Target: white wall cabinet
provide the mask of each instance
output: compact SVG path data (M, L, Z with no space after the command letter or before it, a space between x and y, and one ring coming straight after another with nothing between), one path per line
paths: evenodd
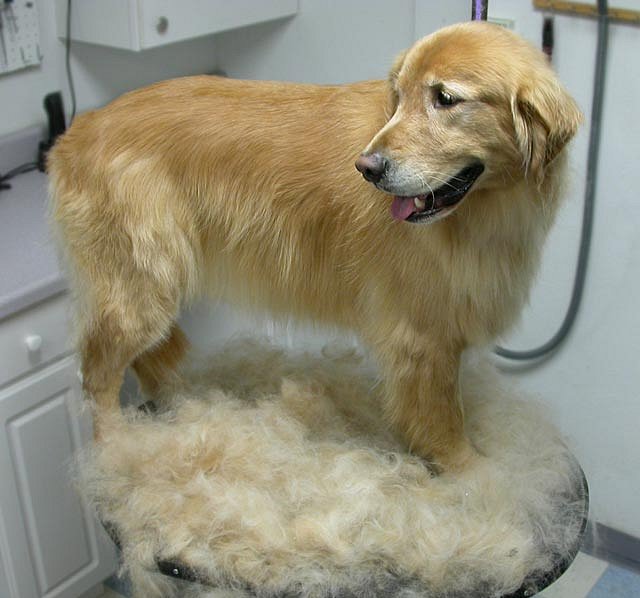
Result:
M295 15L298 9L298 0L80 0L72 3L71 28L71 39L78 41L137 51L249 25ZM67 33L67 0L56 0L56 16L58 37L65 38Z
M28 351L34 364L32 370L9 382L0 379L0 575L0 593L8 598L76 598L98 585L115 570L116 563L115 552L106 535L75 491L70 479L70 469L75 453L90 438L91 428L87 413L81 412L81 392L75 357L66 351L52 360L37 364L39 358L26 343L15 344L16 329L41 337L42 345L36 352L52 346L64 347L67 343L53 335L59 325L57 321L47 321L43 314L57 314L66 303L65 297L59 297L0 323L0 347L12 342L16 356ZM1 374L16 374L16 369L2 367Z

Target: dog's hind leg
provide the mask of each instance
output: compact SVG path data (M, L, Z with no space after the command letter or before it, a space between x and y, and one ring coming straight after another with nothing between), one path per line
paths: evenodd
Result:
M136 374L142 390L150 397L155 397L165 387L170 387L179 380L177 369L189 348L189 343L187 337L177 324L173 324L167 337L135 359L132 366Z
M181 305L199 294L202 266L200 227L193 206L156 161L126 152L111 155L109 163L94 168L91 160L85 174L77 164L79 150L66 146L63 139L50 164L53 191L52 214L69 267L70 280L77 299L78 327L78 342L85 394L93 403L98 437L101 419L106 422L109 414L118 414L119 392L126 368L138 360L137 367L143 388L152 389L163 382L162 366L168 366L170 370L178 359L170 356L174 347L184 345L182 334L173 327ZM73 144L74 136L65 138L67 144Z
M178 332L172 332L172 325L177 313L177 301L162 300L150 290L137 296L132 293L126 297L119 297L118 302L100 301L94 305L81 329L79 346L85 395L94 403L94 433L97 439L101 436L103 424L113 419L119 410L119 393L126 368L139 358L145 372L141 378L149 385L153 369L147 364L149 359L141 356L149 354L157 356L163 354L163 340L178 337Z

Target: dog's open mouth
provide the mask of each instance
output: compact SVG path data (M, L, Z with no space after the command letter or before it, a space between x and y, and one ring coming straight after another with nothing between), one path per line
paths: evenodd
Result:
M477 163L463 169L431 193L411 197L395 196L391 208L391 213L394 219L413 223L426 222L458 204L464 197L484 170L484 165Z

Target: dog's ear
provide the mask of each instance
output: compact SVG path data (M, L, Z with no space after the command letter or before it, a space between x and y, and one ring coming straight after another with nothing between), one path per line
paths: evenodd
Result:
M512 99L511 107L515 128L516 140L522 154L527 174L531 176L539 183L543 180L546 166L551 163L575 134L583 119L582 114L574 100L555 78L550 76L546 81L532 81L526 87L522 87Z
M394 113L397 108L399 100L397 89L397 85L398 77L403 65L408 52L406 49L404 52L397 56L389 73L388 80L388 117L390 118Z

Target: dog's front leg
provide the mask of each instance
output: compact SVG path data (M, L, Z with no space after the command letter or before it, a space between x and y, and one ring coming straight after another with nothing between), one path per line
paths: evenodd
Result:
M421 333L404 324L398 327L383 343L377 343L385 375L385 408L387 419L404 440L410 451L425 458L439 470L450 471L460 471L466 468L477 454L464 433L464 420L458 380L463 343L452 340L443 340L443 336L430 333Z

